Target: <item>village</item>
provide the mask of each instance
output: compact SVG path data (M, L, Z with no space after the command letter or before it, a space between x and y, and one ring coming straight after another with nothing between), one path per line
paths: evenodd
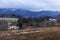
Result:
M56 18L52 18L48 16L46 16L37 18L27 17L29 18L25 17L21 16L22 17L15 17L14 15L12 16L6 16L8 17L5 16L0 18L0 31L6 31L12 29L20 30L23 29L30 29L39 28L52 27L59 27L60 23L60 16L59 14Z

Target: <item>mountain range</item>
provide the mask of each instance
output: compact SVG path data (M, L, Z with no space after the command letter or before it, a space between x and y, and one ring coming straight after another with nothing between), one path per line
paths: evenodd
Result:
M39 17L46 16L55 17L60 14L60 11L48 11L44 10L40 11L32 11L24 9L20 9L10 8L0 8L0 14L10 15L14 14L18 16L20 16L21 14L21 16L34 17Z

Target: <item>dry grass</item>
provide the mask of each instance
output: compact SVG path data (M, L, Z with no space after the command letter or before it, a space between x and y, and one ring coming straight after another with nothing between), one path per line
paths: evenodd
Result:
M0 37L0 40L60 40L60 27L53 27L49 28L40 28L36 30L40 30L40 32L36 33L26 34L14 35L8 36Z

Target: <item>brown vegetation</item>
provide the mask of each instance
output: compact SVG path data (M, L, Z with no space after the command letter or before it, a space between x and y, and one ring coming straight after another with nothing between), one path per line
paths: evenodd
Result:
M30 33L26 34L14 35L6 36L0 37L0 40L60 40L60 27L53 27L49 28L41 28L37 30L40 30L40 32L36 33Z

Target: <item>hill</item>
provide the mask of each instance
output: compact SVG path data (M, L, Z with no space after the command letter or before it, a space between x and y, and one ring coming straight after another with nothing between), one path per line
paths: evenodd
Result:
M34 17L38 17L47 16L54 17L54 18L58 15L60 14L60 11L48 11L44 10L40 11L35 12L37 11L32 11L24 9L19 9L7 8L2 8L4 9L0 9L0 14L10 15L15 14L16 16L20 16L21 14L21 16Z

